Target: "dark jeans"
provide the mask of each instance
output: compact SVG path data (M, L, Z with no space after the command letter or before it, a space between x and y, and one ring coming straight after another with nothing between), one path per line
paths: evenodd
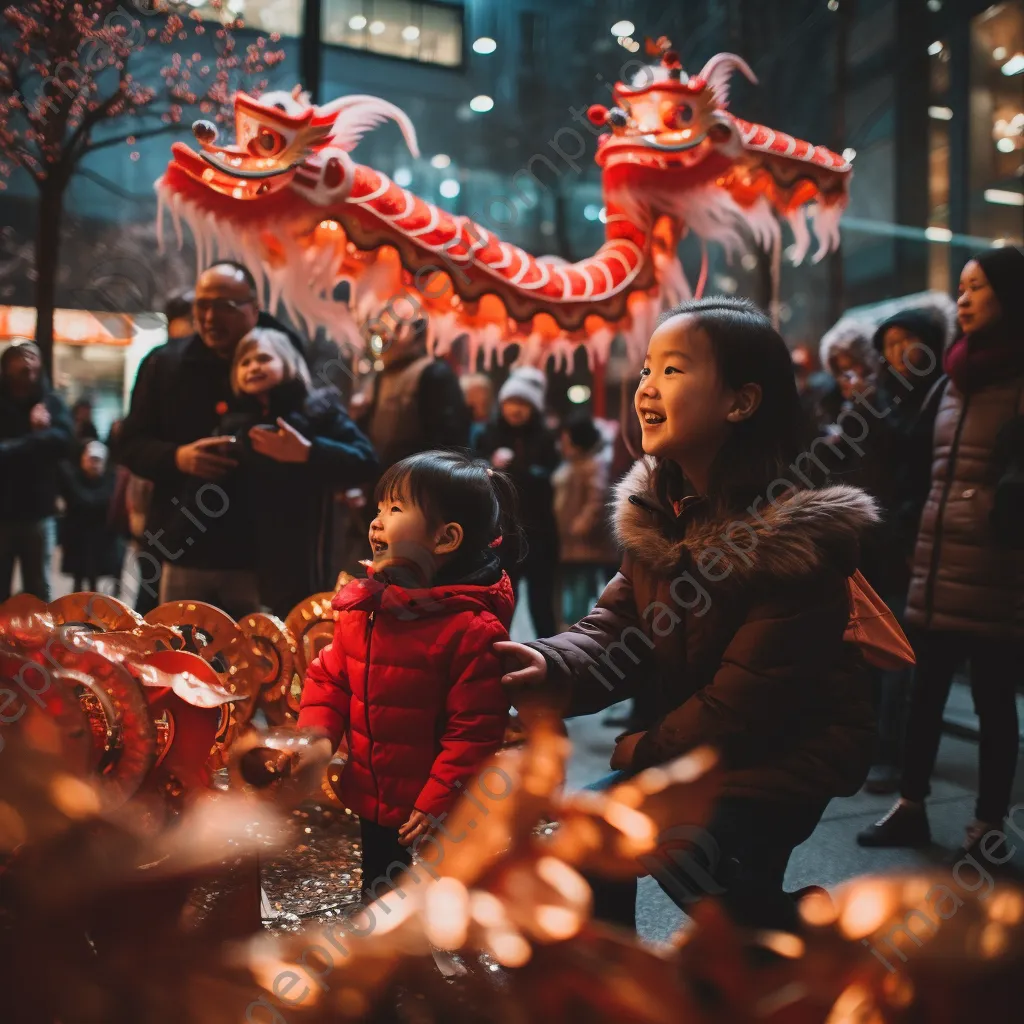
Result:
M23 591L31 594L46 602L50 601L49 564L54 542L55 522L51 517L33 521L0 521L0 603L11 596L14 566L16 561L20 564ZM12 481L5 481L5 486L13 486Z
M368 903L385 894L392 885L379 885L381 878L390 882L400 874L396 864L407 868L412 859L412 848L399 845L397 828L385 827L360 816L364 901Z
M559 632L555 606L555 594L558 565L558 541L547 537L527 533L528 551L523 561L507 568L517 600L520 581L525 579L528 587L530 614L537 636L541 638L553 636Z
M979 820L994 824L1002 821L1008 811L1018 756L1019 737L1015 690L1022 673L1021 659L1024 654L1024 641L1014 638L996 638L966 633L928 631L912 637L917 660L906 734L901 794L905 799L923 801L927 795L941 737L943 717L954 673L966 659L970 662L969 674L972 696L980 727L979 754L979 791L974 814Z
M912 672L909 668L893 671L874 668L871 673L878 721L877 746L874 764L897 768L902 760L902 746L905 729L909 694L911 688ZM886 594L883 599L902 626L905 607L905 596Z
M718 800L709 821L702 827L683 822L665 829L659 837L658 850L643 861L666 894L682 909L708 895L718 897L733 920L741 926L795 931L800 927L796 904L783 889L784 875L793 850L810 837L825 811L828 802L796 803L728 797ZM635 930L636 880L612 881L589 878L594 894L594 917L601 920ZM611 777L590 788L605 788L617 778Z

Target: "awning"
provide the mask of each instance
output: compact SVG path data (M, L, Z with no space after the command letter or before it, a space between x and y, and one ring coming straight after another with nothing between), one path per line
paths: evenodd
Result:
M125 346L130 344L136 332L134 318L128 314L110 313L73 309L56 309L54 316L54 342L58 344L80 345L99 344ZM35 338L36 310L30 307L10 306L0 306L0 342Z

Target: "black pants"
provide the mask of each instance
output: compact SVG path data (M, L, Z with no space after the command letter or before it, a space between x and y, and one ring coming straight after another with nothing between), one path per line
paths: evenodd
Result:
M658 849L644 864L668 896L682 909L708 895L719 899L732 919L740 926L797 931L800 923L795 902L783 889L785 872L793 850L809 838L824 813L828 801L800 803L734 798L719 799L706 826L679 825L667 827L659 838ZM612 882L590 878L594 893L594 918L635 930L636 880Z
M537 636L541 638L553 636L559 632L555 604L556 581L559 555L557 537L527 531L526 538L528 548L525 558L519 564L506 566L517 599L520 581L525 579L528 587L530 613Z
M922 802L927 795L941 737L943 714L955 670L967 659L970 663L969 675L973 701L980 725L979 758L979 791L974 814L979 820L994 824L1002 821L1008 811L1018 756L1019 736L1015 692L1022 671L1023 641L1013 638L993 638L975 634L931 631L918 633L913 639L917 660L906 734L901 793L904 798Z
M412 858L412 848L399 845L397 828L386 827L364 818L360 818L363 880L363 900L368 903L383 895L393 887L393 880L401 873L397 864L407 868Z

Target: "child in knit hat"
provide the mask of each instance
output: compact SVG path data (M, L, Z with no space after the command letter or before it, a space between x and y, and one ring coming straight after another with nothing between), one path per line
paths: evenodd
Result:
M479 435L475 450L497 469L507 472L516 487L526 548L524 556L517 562L517 552L502 550L503 563L516 591L522 577L527 580L530 612L537 635L544 638L558 632L555 610L555 586L559 555L558 534L554 510L551 477L560 460L555 434L545 424L546 377L543 371L534 367L516 367L498 393L498 417Z

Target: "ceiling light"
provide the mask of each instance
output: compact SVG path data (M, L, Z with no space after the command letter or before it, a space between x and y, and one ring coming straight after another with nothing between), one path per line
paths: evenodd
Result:
M853 147L849 147L844 149L842 155L844 160L851 162L857 157L857 152Z
M839 4L838 0L828 0L827 6L830 11L834 12L839 9Z
M1016 148L1013 138L1009 137L1005 137L997 140L996 143L996 148L1000 153L1009 154L1014 152Z
M944 47L942 41L936 40L929 45L928 50L929 55L935 56L941 53Z
M1017 53L1003 64L1001 68L1002 74L1006 76L1012 76L1024 71L1024 53Z
M942 6L941 0L928 0L927 5L929 11L933 12L937 12L941 10Z
M420 38L420 30L417 26L411 25L407 25L402 30L401 35L403 40L410 43L414 42Z
M494 106L494 101L490 96L484 95L479 95L471 99L469 103L470 109L478 113L482 113L490 111Z
M631 36L635 30L635 26L631 21L625 20L620 20L611 26L611 35L619 37Z
M592 222L598 220L601 208L595 204L591 203L584 206L583 214L585 219Z
M1024 206L1024 192L1019 192L1000 189L986 189L984 192L984 198L987 202L1000 205L1017 206Z
M349 28L355 31L361 31L366 27L367 23L366 17L359 15L354 15L349 19L348 24Z
M949 228L934 226L930 226L925 229L925 237L929 240L935 242L950 242L952 238L952 232Z
M432 167L439 169L443 169L450 166L451 160L447 154L439 153L433 156L430 162Z
M439 191L442 197L450 199L457 197L461 191L459 182L453 178L447 178L442 180L439 186Z
M993 59L997 61L1003 61L1007 55L1007 49L1003 46L997 46L992 52Z
M590 387L584 384L576 384L569 387L566 394L569 401L574 404L582 404L588 401L591 396L591 391Z
M386 27L385 22L378 20L369 23L368 30L372 35L380 35L385 31Z
M947 106L928 106L928 116L934 119L946 121L952 120L953 116L953 110Z
M484 36L476 39L472 45L472 49L478 54L487 55L495 52L497 46L496 41L492 38Z
M392 179L396 185L405 188L411 184L412 180L412 173L410 169L406 167L400 167L395 170Z

